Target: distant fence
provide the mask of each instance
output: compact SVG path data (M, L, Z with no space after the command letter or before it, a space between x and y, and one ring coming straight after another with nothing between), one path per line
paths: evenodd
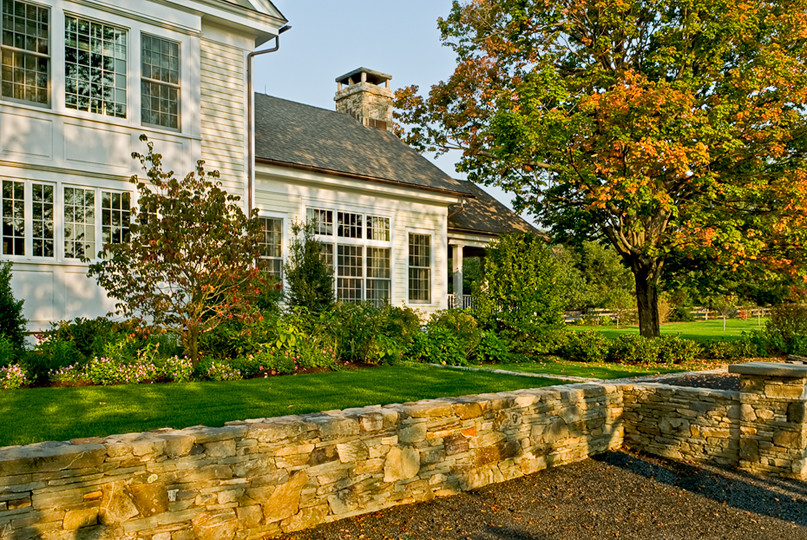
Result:
M608 317L615 321L618 318L615 312L602 308L595 308L585 312L581 311L569 311L565 312L565 323L572 323L587 317L595 319L602 317ZM757 318L764 318L770 315L770 308L736 306L733 314L728 318L738 318L743 320ZM711 310L705 307L694 307L689 311L695 320L709 320L720 319L723 315L718 310ZM620 315L620 319L632 318L636 319L636 310L631 310Z

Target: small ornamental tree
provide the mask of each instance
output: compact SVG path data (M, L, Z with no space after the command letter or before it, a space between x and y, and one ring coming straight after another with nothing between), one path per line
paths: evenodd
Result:
M16 300L11 289L12 265L11 262L0 263L0 337L4 336L12 343L18 347L23 346L26 329L26 321L22 312L24 300Z
M290 254L284 270L288 289L287 298L288 305L292 307L302 307L313 313L318 313L330 307L334 302L333 279L333 270L326 260L322 244L314 238L314 223L294 223L292 227L293 238L290 243Z
M140 315L180 337L187 354L195 366L199 360L198 342L200 334L211 331L224 321L250 319L258 314L253 299L261 290L261 274L256 266L262 234L261 225L256 215L246 216L238 203L239 197L226 193L221 187L217 171L205 172L202 161L197 162L196 169L181 179L176 178L173 171L163 171L161 155L154 152L152 143L142 136L148 147L148 154L133 153L132 157L139 160L146 174L146 181L134 175L130 180L137 188L137 207L133 208L129 240L122 243L106 244L98 255L98 261L90 265L89 272L116 302L118 309L126 316Z
M562 289L565 282L559 268L560 262L553 256L550 247L541 239L533 235L513 234L502 236L489 247L484 267L484 278L482 284L476 284L474 291L476 315L484 326L494 329L513 341L534 342L541 339L546 330L561 327L563 323L563 312L566 302Z

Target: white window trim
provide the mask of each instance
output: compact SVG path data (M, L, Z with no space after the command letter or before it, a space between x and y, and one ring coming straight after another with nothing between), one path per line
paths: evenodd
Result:
M414 228L406 228L405 232L406 236L406 292L405 301L407 305L413 305L421 307L428 307L438 305L439 301L434 293L435 277L435 242L437 235L434 230ZM410 268L409 261L409 239L411 234L430 236L429 271L430 269L429 280L429 302L410 300L409 279L409 272Z
M0 96L0 102L10 103L33 107L40 110L48 110L53 108L54 92L54 56L55 52L54 45L54 12L58 10L55 7L35 1L26 0L22 0L23 3L31 4L48 10L48 42L49 54L47 55L48 61L48 78L47 99L47 103L38 103L6 96ZM0 30L2 30L2 25L0 22ZM62 52L62 60L65 55ZM36 56L45 56L41 55L36 54Z

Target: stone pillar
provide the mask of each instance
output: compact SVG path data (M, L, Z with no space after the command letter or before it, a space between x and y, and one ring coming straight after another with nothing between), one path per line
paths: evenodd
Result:
M741 387L740 398L741 406L740 451L739 467L753 473L807 480L807 423L805 419L805 405L807 401L807 365L797 364L762 362L730 365L729 372L741 374Z
M463 252L464 246L461 244L451 245L452 251L453 290L456 306L463 308Z

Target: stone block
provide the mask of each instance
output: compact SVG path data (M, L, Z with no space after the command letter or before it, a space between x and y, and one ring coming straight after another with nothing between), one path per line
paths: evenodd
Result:
M457 435L453 436L447 437L444 440L445 452L447 456L451 456L457 454L469 451L470 449L470 444L467 438L461 435Z
M426 439L427 428L425 422L421 422L402 427L398 431L398 439L400 443L413 443L422 441Z
M156 483L152 483L140 484L132 483L128 487L135 505L141 515L145 517L150 517L154 515L168 511L169 504L167 490L164 484Z
M453 405L455 414L462 420L477 418L483 414L483 410L481 404L477 402L460 402Z
M303 530L311 528L324 522L329 512L329 507L327 503L303 509L293 516L285 520L281 524L283 532L289 532Z
M231 540L235 537L238 526L238 522L236 512L230 509L211 512L204 512L194 517L192 521L194 536L197 540Z
M131 519L139 515L139 512L128 492L123 481L104 484L102 488L103 495L99 513L100 523L106 525L112 525L122 523Z
M357 462L368 458L369 454L367 444L361 440L358 440L347 443L337 444L336 447L339 460L343 463Z
M70 510L65 513L63 524L63 528L66 530L75 530L84 527L92 526L97 524L99 512L98 508L88 508L84 509Z
M359 419L361 430L367 432L373 432L381 430L384 428L384 415L380 412L371 412L373 413L362 414Z
M253 505L249 506L236 508L237 519L241 529L251 529L259 526L263 518L263 511L259 505Z
M38 444L0 449L0 477L32 473L54 472L69 469L88 469L100 467L106 457L106 447L100 444L74 445L67 443L40 443Z
M236 443L234 439L226 439L224 440L214 441L202 444L206 455L211 458L222 458L234 456L236 455Z
M775 445L790 449L802 450L803 437L801 433L792 431L786 431L780 430L773 433L773 442Z
M358 435L360 429L359 422L355 419L351 418L329 417L318 417L310 420L317 426L321 439L329 439L349 437Z
M300 495L303 488L308 481L307 473L303 470L293 473L287 482L277 487L268 499L264 507L264 516L267 523L283 520L297 513L299 507Z
M417 475L420 468L420 458L419 453L416 449L409 447L393 447L387 455L384 467L384 482L393 482L412 478Z

